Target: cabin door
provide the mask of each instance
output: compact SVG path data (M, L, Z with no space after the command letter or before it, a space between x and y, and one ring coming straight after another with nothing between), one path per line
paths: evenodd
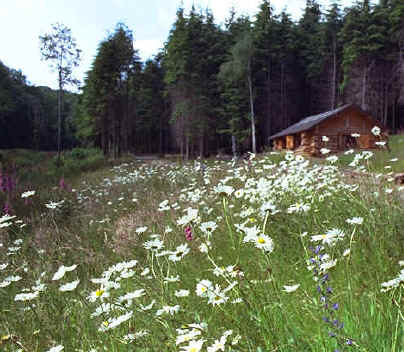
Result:
M345 149L354 149L358 147L357 138L353 137L350 135L343 135L342 138L342 148Z

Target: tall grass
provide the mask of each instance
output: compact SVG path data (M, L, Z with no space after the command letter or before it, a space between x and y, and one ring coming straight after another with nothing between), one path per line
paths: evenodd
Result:
M403 205L398 195L401 190L386 179L360 181L360 186L347 180L335 165L318 165L289 153L283 158L269 154L240 163L209 161L203 166L191 163L180 165L172 162L126 163L92 172L74 180L64 179L68 187L59 187L46 197L38 192L26 198L15 218L1 218L0 246L0 349L7 351L205 351L400 351L404 350L403 313L403 286L404 220Z

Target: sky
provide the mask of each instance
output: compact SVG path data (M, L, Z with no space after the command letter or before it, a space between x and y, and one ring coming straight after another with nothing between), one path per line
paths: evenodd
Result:
M39 86L44 85L57 89L57 74L50 69L49 63L41 61L39 36L50 32L52 24L59 22L70 28L77 43L77 47L83 51L80 66L75 69L73 74L78 79L82 81L90 68L96 54L99 43L107 37L114 29L118 22L124 22L134 33L134 48L138 50L142 61L152 57L162 48L176 17L176 12L181 3L180 0L0 0L0 59L6 66L22 71L30 84ZM233 5L238 14L255 15L262 0L182 0L183 5L187 14L193 3L197 9L211 8L217 24L223 23ZM271 3L278 13L284 9L296 20L301 16L306 0L272 0ZM340 0L341 6L349 6L354 0ZM320 0L319 2L326 8L333 0Z

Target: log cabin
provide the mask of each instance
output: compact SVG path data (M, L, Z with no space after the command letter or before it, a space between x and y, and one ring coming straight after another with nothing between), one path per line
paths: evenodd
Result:
M299 154L314 156L322 155L320 151L323 148L329 149L331 153L335 153L349 149L372 149L379 148L377 142L387 141L387 135L386 130L379 121L375 119L368 113L362 110L358 106L351 104L347 104L336 109L319 114L307 117L272 136L268 138L273 141L273 150L292 150ZM380 135L372 133L372 129L376 126L380 129Z

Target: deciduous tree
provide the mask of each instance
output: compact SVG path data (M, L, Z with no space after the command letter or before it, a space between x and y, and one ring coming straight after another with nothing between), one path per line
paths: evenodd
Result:
M68 85L77 85L78 81L72 75L74 67L78 66L80 62L81 50L77 48L76 40L72 36L71 29L60 23L54 23L49 33L39 37L41 54L43 60L48 61L52 69L56 71L58 75L58 85L59 89L58 98L58 135L57 139L58 149L58 166L60 163L60 154L62 147L61 143L62 117L62 96L64 87Z

